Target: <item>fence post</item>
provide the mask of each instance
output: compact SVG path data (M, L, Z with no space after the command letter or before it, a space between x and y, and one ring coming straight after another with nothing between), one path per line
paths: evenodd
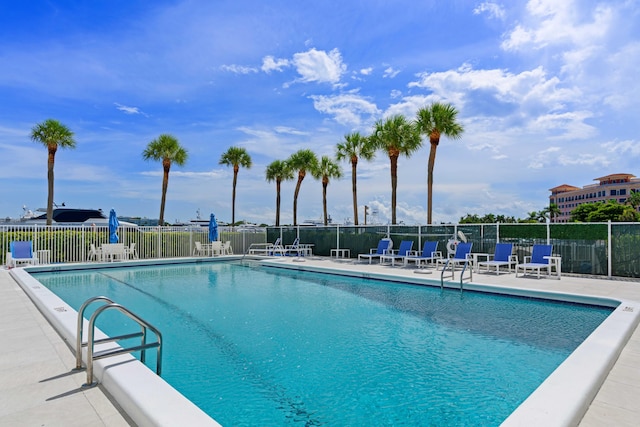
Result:
M608 220L607 225L608 230L607 257L608 278L612 278L612 224L611 220Z
M336 245L337 249L340 249L340 239L339 224L336 224Z

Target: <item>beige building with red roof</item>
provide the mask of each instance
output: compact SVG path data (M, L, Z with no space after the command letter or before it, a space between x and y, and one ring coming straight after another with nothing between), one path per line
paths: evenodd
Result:
M571 211L581 204L585 203L604 202L610 200L614 200L620 203L624 203L629 195L635 192L640 192L640 180L631 174L625 173L617 173L593 179L599 183L585 186L581 188L566 184L560 185L549 190L551 194L549 197L549 204L554 203L559 207L560 213L557 217L553 218L552 222L560 223L569 222Z

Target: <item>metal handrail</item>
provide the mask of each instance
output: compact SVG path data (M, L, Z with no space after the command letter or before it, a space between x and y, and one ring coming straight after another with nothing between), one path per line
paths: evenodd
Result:
M87 361L86 365L87 373L87 381L84 387L91 387L98 383L93 381L93 361L105 358L133 352L137 351L141 351L140 358L140 362L145 362L146 349L153 348L157 348L156 367L156 371L157 375L161 375L162 360L162 336L159 330L122 305L115 303L105 296L90 298L82 306L78 314L78 324L76 354L76 369L81 369L81 355L82 347L87 346ZM142 331L123 335L96 340L94 338L96 320L101 313L114 308L136 322L141 328ZM99 343L113 342L137 337L141 337L141 341L140 345L126 348L120 348L112 350L105 350L94 354L94 344ZM86 343L82 343L82 336L83 314L88 305L96 301L106 301L107 303L96 310L91 317L89 321L89 329ZM156 336L156 341L148 343L146 341L147 333L147 329L151 330Z
M463 265L460 276L460 291L463 292L463 287L464 273L469 265L470 258L467 256ZM451 258L448 258L441 272L441 290L445 289L444 288L444 274L450 262ZM451 265L452 269L451 272L452 276L454 280L455 264ZM469 280L471 281L472 279L473 268L469 268L470 276Z

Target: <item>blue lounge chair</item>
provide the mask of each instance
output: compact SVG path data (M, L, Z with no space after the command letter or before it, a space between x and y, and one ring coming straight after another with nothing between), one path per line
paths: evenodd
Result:
M461 265L463 266L463 274L465 269L466 269L471 261L471 251L473 243L461 243L463 242L457 244L454 256L452 258L442 259L437 260L437 265L444 264L443 271L443 276L445 270L450 267L451 269L452 279L454 278L455 270L456 266ZM470 275L472 275L472 270L473 269L469 268Z
M371 249L369 254L358 254L358 260L367 259L369 260L370 265L373 259L379 259L383 255L391 251L393 245L393 241L388 238L384 238L379 241L377 248Z
M404 266L408 266L409 262L415 262L417 267L421 267L421 263L424 263L425 267L429 263L434 263L438 259L442 258L442 253L437 250L438 245L438 241L425 241L423 247L422 252L418 254L410 254L404 257Z
M38 264L38 260L33 251L33 245L32 241L11 241L10 244L10 260L8 260L8 265L11 267L16 267L21 264L34 265Z
M558 279L560 279L560 267L561 261L560 257L552 256L552 245L535 244L533 247L531 256L524 256L524 263L516 265L516 277L518 277L518 273L521 269L524 276L529 272L537 272L537 278L541 278L541 271L546 270L548 276L550 277L554 268Z
M394 266L396 260L403 260L406 256L410 254L413 246L413 240L402 240L396 254L391 251L387 251L387 253L380 256L380 262L381 264L387 261L390 261L392 266Z
M478 262L476 266L476 271L480 272L482 267L486 267L486 271L489 272L494 266L496 275L500 275L500 267L507 266L507 272L510 273L513 264L514 270L517 263L517 256L513 254L513 243L497 243L495 249L494 254L486 254L487 259L484 261Z

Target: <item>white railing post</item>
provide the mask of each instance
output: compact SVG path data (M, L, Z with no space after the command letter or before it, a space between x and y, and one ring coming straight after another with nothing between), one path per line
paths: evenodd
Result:
M607 274L610 279L612 276L612 223L610 219L607 223L608 236L607 253Z

